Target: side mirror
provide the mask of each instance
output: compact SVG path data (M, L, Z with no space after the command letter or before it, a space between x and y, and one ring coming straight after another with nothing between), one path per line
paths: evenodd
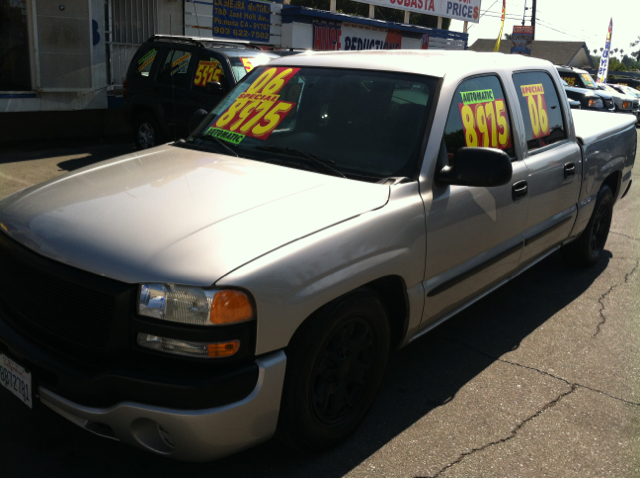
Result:
M206 92L210 94L217 94L222 93L225 91L225 87L219 82L213 81L212 82L208 82L206 86Z
M189 123L189 132L190 134L194 132L202 122L207 115L209 115L207 111L203 109L198 109L192 116Z
M456 185L486 187L499 186L506 184L511 180L513 171L510 156L502 150L492 148L464 147L457 152L450 165L444 167L436 174L436 182L440 185Z

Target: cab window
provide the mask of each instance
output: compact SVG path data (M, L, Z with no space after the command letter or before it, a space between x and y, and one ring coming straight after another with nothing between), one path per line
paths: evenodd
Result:
M452 159L458 150L463 147L488 147L502 149L511 157L515 156L512 139L511 122L504 93L499 79L495 76L484 76L469 79L463 82L456 90L445 127L444 142L448 158Z
M206 87L209 82L219 82L222 86L228 87L228 83L222 63L218 58L207 54L201 54L198 62L195 68L195 72L192 83L195 90L198 91L206 91Z
M558 94L551 78L547 72L526 72L513 74L513 78L524 121L527 145L529 151L544 147L563 140L567 138L566 127L563 117L562 109Z
M165 59L163 66L158 74L157 81L172 86L186 88L189 86L188 75L189 67L192 56L191 52L176 49L174 50L170 50Z

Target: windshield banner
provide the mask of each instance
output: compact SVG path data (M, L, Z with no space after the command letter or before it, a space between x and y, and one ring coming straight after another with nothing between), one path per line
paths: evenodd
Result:
M263 73L258 76L245 92L240 94L237 98L217 119L204 133L235 144L239 143L247 136L258 139L265 140L292 109L297 103L279 101L279 92L300 69L299 68L275 67L266 69Z
M481 6L481 0L353 0L362 3L371 4L376 6L399 9L419 13L475 23L479 23Z
M597 83L606 83L608 72L610 50L612 33L612 19L611 17L606 39L604 51L603 51L599 68L597 78Z

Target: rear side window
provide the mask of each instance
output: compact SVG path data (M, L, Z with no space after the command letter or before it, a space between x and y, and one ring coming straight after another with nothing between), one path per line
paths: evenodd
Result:
M527 146L530 151L567 139L566 128L563 118L561 104L556 89L550 76L545 72L525 72L512 75L514 82L525 126Z
M515 156L512 140L511 129L511 124L506 101L500 81L496 76L484 76L466 80L457 89L450 109L445 130L444 141L449 159L453 157L458 150L463 147L490 147L504 150L511 157Z
M160 71L157 77L158 82L177 87L181 87L185 88L189 87L188 75L189 67L192 57L191 52L180 50L170 50Z
M206 91L206 87L209 82L219 82L224 86L228 86L227 81L222 64L218 59L207 55L201 55L198 63L196 67L195 74L193 80L193 85L196 90Z
M136 75L144 77L148 77L152 67L154 61L157 55L157 49L150 47L146 47L142 53L138 58L135 71Z

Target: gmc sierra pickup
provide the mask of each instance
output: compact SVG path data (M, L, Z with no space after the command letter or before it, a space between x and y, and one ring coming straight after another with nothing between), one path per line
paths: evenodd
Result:
M29 407L40 402L90 432L177 459L201 462L227 455L277 435L299 448L319 451L343 441L364 419L379 389L390 350L406 345L557 250L572 264L588 266L598 261L605 247L614 205L629 191L636 152L634 117L569 109L558 72L550 62L515 55L435 51L373 51L307 54L285 57L254 69L236 85L186 140L102 162L19 192L0 201L0 383Z

